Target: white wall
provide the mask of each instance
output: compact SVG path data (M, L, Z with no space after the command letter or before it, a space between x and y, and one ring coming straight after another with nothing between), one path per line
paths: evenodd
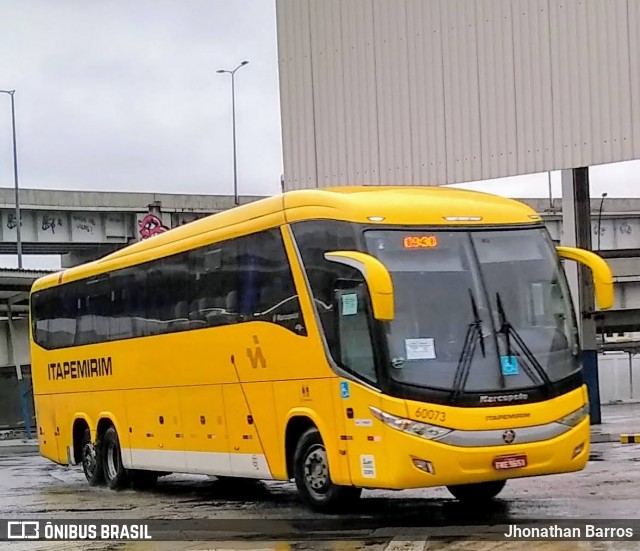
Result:
M341 185L386 184L440 185L599 164L640 158L640 27L640 0L347 0L276 0L285 188L292 189Z
M628 353L617 352L615 353L599 354L599 371L601 404L610 402L633 399L640 400L640 355L632 356L631 371L630 376L629 359ZM631 378L633 382L633 394L631 391Z

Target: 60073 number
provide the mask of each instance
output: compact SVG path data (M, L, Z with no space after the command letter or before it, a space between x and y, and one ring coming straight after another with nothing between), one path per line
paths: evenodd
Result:
M420 419L423 419L431 421L438 421L442 422L446 421L446 413L445 411L426 408L417 408L415 412L415 416Z

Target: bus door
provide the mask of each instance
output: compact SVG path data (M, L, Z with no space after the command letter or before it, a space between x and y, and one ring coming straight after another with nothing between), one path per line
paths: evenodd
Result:
M382 428L374 420L369 406L380 407L380 394L374 389L377 382L377 376L371 328L371 321L367 287L363 281L337 280L334 292L335 299L334 304L337 323L337 346L334 354L342 367L350 372L362 382L345 379L340 380L341 417L344 423L344 434L340 439L345 439L351 477L353 483L364 484L368 481L373 482L378 476L378 470L383 459Z

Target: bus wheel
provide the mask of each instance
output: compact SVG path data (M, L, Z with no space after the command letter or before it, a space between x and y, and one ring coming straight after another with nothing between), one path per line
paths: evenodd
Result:
M105 480L109 488L115 490L123 489L129 486L130 481L128 472L123 466L122 462L120 445L116 429L112 426L107 429L104 435L101 442L102 460Z
M81 446L81 455L83 471L88 482L92 487L104 484L104 474L103 467L100 455L100 448L97 441L95 445L91 440L90 430L88 428L84 431Z
M497 496L505 486L507 480L502 480L498 481L494 481L478 483L446 486L447 488L452 495L460 501L469 503L474 502L480 502L487 501Z
M131 482L132 488L136 490L148 490L153 488L156 486L159 474L158 472L143 470L132 470L129 474Z
M308 504L320 511L327 511L347 508L351 504L359 498L362 490L359 488L335 485L331 480L325 446L317 429L313 428L306 431L298 441L294 457L294 474L296 485L301 496Z

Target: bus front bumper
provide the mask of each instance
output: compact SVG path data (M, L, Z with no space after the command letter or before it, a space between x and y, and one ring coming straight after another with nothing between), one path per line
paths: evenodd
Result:
M588 415L579 424L557 437L532 443L518 444L516 438L513 443L499 446L483 447L470 447L454 446L420 438L387 427L385 432L386 450L375 481L363 479L359 485L395 489L402 489L463 484L577 471L584 468L589 457L590 423Z

